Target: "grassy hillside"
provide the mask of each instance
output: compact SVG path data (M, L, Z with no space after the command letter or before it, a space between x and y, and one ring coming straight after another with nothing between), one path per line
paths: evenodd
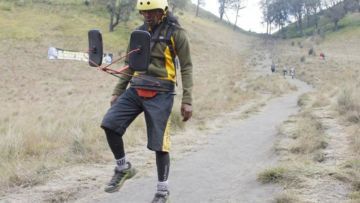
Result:
M62 1L48 1L52 3L32 3L28 1L23 1L27 3L15 3L11 1L0 2L0 9L3 16L0 20L1 25L5 27L0 32L0 39L23 40L25 43L34 41L51 44L70 49L80 50L86 48L87 44L87 38L86 34L89 29L99 29L103 31L104 47L108 50L113 52L118 50L122 47L126 46L128 37L131 29L139 24L140 20L135 20L127 26L122 25L112 33L107 32L108 28L108 14L103 6L97 5L88 7L79 1L64 1L65 3L61 3ZM50 39L52 41L44 41Z
M73 50L87 51L87 31L96 28L102 30L105 50L118 56L124 54L130 32L141 23L141 18L135 12L128 25L120 24L113 33L108 32L108 15L102 5L96 3L90 7L83 5L82 0L62 1L20 1L0 1L0 72L0 103L0 154L0 187L2 192L15 186L25 187L43 183L51 174L52 170L71 165L85 163L112 163L112 157L103 133L99 126L102 118L108 108L112 90L118 79L88 67L86 63L74 61L47 61L47 50L49 46ZM188 136L182 136L183 141L175 140L180 138L174 136L175 141L180 142L183 147L191 147L191 143L195 142L192 136L205 128L207 121L216 118L221 113L230 111L240 105L262 96L258 90L268 91L275 94L286 92L286 83L275 77L284 88L276 88L275 83L261 81L260 85L249 79L247 59L252 55L252 37L234 31L227 26L204 18L195 18L191 10L177 13L183 26L188 31L193 59L195 83L194 94L194 117L187 131ZM126 148L135 154L138 146L144 148L146 140L144 122L141 116L128 130L125 138ZM174 134L184 129L179 112L179 103L181 99L180 83L172 117L173 125L177 130Z
M325 36L334 32L334 23L329 20L329 19L322 15L320 15L318 30L316 30L314 23L307 24L306 20L304 20L303 25L304 30L303 31L304 36L311 36L315 34L320 34L321 36ZM360 25L360 12L355 12L357 13L349 13L343 18L339 21L338 27L339 31L343 30L344 29L351 29ZM296 23L292 23L287 26L281 31L277 32L275 35L282 36L286 36L286 38L296 38L301 36L296 26Z

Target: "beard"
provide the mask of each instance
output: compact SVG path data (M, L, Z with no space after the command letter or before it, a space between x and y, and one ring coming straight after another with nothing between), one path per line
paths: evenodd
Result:
M154 27L161 23L161 17L159 16L155 16L151 18L145 18L144 21L149 27Z

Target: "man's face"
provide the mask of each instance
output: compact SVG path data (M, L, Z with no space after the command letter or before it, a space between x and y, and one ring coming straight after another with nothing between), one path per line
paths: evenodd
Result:
M163 11L160 9L156 9L152 10L146 10L140 11L140 14L143 15L144 19L145 22L151 27L152 27L160 23L161 20L163 15Z

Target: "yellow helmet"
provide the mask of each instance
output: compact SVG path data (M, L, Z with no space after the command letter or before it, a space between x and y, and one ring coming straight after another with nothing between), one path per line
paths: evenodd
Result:
M141 10L145 10L162 9L164 11L166 11L168 8L168 4L167 0L138 0L137 3L137 9L141 11Z

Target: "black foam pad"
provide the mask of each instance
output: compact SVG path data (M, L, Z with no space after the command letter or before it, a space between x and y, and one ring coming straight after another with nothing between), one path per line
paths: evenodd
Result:
M129 68L135 71L147 71L149 65L150 59L150 44L151 36L149 32L140 30L136 30L131 33L130 44L130 51L134 50L139 48L141 50L136 52L129 55Z
M103 49L102 36L100 31L98 30L91 30L88 32L89 46L89 65L93 67L96 67L101 65L102 64L103 54Z

